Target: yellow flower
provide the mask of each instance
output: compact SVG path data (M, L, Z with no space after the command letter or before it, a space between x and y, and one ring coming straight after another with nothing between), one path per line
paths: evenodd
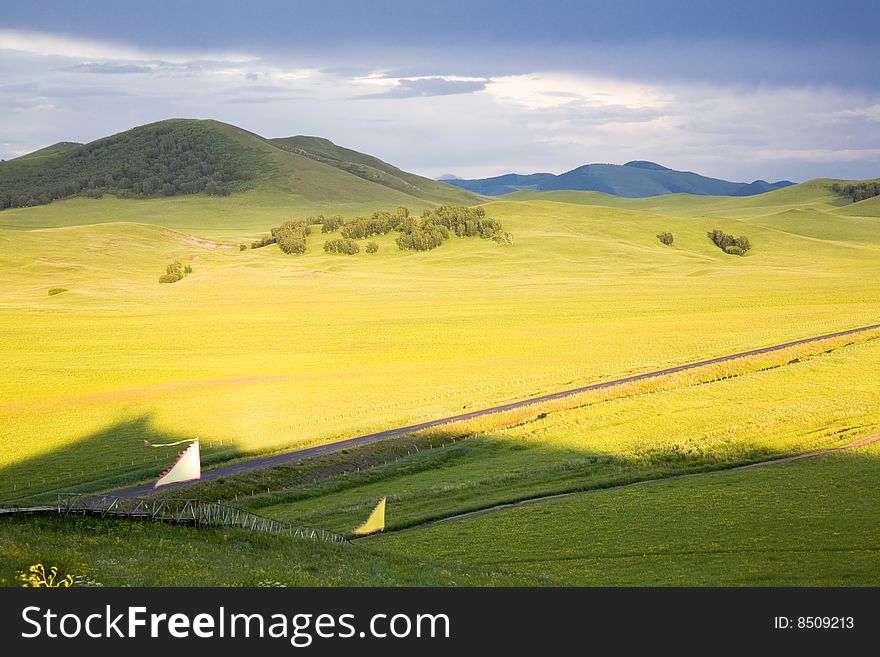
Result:
M47 588L53 588L70 587L73 583L73 577L69 575L59 578L58 573L58 568L55 566L51 566L47 575L45 567L41 563L30 566L27 573L23 572L18 572L18 577L22 587Z

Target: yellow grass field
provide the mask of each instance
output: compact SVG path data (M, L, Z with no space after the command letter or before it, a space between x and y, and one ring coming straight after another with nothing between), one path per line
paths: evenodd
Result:
M235 245L256 235L254 208L245 228L236 230L232 222L241 198L229 197L221 229L199 228L217 200L161 201L77 199L0 214L0 233L0 357L4 365L0 405L0 499L23 501L59 490L98 490L151 477L168 465L167 456L144 446L144 439L201 436L207 463L331 440L609 378L876 322L880 312L880 221L867 210L865 215L809 184L753 198L684 200L676 198L627 201L627 208L542 200L501 200L484 206L516 238L512 247L478 239L453 239L427 254L398 251L392 234L378 238L380 252L349 257L322 253L323 235L311 235L305 256L284 256L275 246L239 252ZM748 236L754 247L744 258L724 254L705 237L713 227ZM261 209L264 229L306 213L303 208L275 206ZM193 265L193 274L173 285L158 285L158 277L173 259ZM660 244L655 235L667 229L676 236L671 248ZM174 229L161 226L166 205ZM140 223L113 223L117 215ZM87 225L48 228L73 221ZM50 287L69 290L49 297Z

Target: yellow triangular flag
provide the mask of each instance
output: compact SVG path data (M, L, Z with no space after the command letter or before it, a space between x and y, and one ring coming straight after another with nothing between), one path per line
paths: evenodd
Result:
M366 521L360 526L353 530L353 534L362 535L370 534L379 531L383 531L385 527L385 515L386 497L383 497L379 502Z
M159 478L154 485L154 489L165 485L197 480L201 478L200 450L198 438L196 438L189 447L178 458L174 465Z

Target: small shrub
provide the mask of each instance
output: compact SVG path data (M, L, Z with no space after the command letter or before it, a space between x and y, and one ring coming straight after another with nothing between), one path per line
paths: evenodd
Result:
M50 288L48 291L48 296L53 296L68 291L68 289L59 287L57 288Z
M184 266L178 261L176 261L166 266L166 273L159 278L159 283L175 283L182 279L193 271L191 265Z
M276 242L276 237L268 235L251 243L251 249L256 249L261 248L267 246Z
M246 251L248 248L247 244L241 243L243 244L239 244L238 249L239 247L239 251Z
M508 232L500 232L491 239L499 244L506 245L512 245L514 240L512 234Z
M729 254L743 256L751 247L749 239L745 236L735 237L718 229L707 232L707 236L723 251Z
M378 252L379 248L379 246L376 242L372 241L368 242L365 249L367 253L374 253Z
M658 240L663 244L668 246L673 244L674 238L672 233L667 231L663 231L657 235Z

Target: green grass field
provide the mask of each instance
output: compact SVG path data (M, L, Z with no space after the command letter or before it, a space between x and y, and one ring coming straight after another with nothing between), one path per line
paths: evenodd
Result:
M389 530L532 497L619 485L640 480L715 469L833 447L880 432L880 391L872 374L880 365L880 342L876 333L873 340L861 341L826 352L827 345L799 355L784 354L748 369L730 369L725 379L692 375L625 388L617 394L601 391L570 400L554 409L548 405L516 412L506 421L497 415L471 422L459 431L453 426L426 432L435 448L343 477L333 477L311 484L283 488L272 481L253 486L256 490L277 488L279 492L254 497L245 504L262 514L345 532L350 531L381 496L389 496L386 520Z
M859 242L779 232L755 220L664 216L638 211L533 201L486 206L517 238L510 248L478 239L455 239L428 253L400 252L389 235L379 238L379 254L350 257L322 253L322 235L312 236L305 256L284 256L274 246L254 251L202 247L187 235L165 228L122 222L34 231L0 231L0 354L7 365L0 405L3 428L0 497L7 499L73 488L100 489L116 482L149 478L166 465L142 441L159 436L204 438L207 462L334 439L585 383L876 321L880 307L880 283L873 274L880 254L880 230L873 219ZM727 256L704 236L714 226L749 235L755 247L745 258ZM176 259L192 264L195 273L173 286L156 283L166 264ZM661 246L654 236L666 228L677 236L673 247ZM115 201L140 209L153 201ZM15 212L44 212L67 202ZM47 290L57 286L70 290L50 297Z
M0 586L17 586L17 574L37 563L59 567L60 574L89 579L81 585L126 586L340 586L454 585L469 586L524 585L539 583L542 578L509 573L493 568L470 568L447 560L413 559L366 548L260 534L234 529L203 529L138 521L50 516L0 518Z
M312 235L304 256L284 256L275 246L241 252L235 247L285 220L318 211L353 215L378 201L356 196L332 206L281 191L144 200L76 199L0 213L0 357L5 366L0 401L0 500L24 505L66 491L97 491L150 479L166 468L174 454L145 447L143 441L201 436L205 464L324 442L611 378L877 322L880 315L880 228L876 199L846 204L819 181L752 198L671 197L632 200L587 193L515 194L484 206L516 239L511 247L475 238L452 239L428 253L401 252L391 234L378 238L378 254L326 255L320 247L328 236ZM831 445L878 430L878 342L867 340L777 367L697 387L676 383L582 408L560 409L522 426L486 426L472 439L416 454L392 453L358 473L291 485L241 502L264 513L347 531L386 493L391 528L547 492L595 488L652 476L718 467ZM725 255L705 235L714 227L749 237L754 248L744 257ZM158 277L173 259L193 265L194 273L174 285L158 285ZM44 520L31 548L37 552L66 534L59 522ZM395 568L357 580L318 572L313 582L389 581ZM431 528L379 539L397 550ZM672 247L660 244L655 235L668 230L676 236ZM478 559L458 565L479 581L485 569L468 570ZM699 583L710 583L716 571L708 567ZM509 581L529 575L512 567ZM569 575L547 568L558 583ZM419 582L402 571L400 583ZM853 470L853 486L865 471Z
M880 585L880 555L875 511L880 498L873 482L880 473L880 447L876 445L790 463L583 494L372 539L368 547L411 557L439 555L468 562L472 567L496 568L526 576L540 574L557 584L600 586L875 586Z

